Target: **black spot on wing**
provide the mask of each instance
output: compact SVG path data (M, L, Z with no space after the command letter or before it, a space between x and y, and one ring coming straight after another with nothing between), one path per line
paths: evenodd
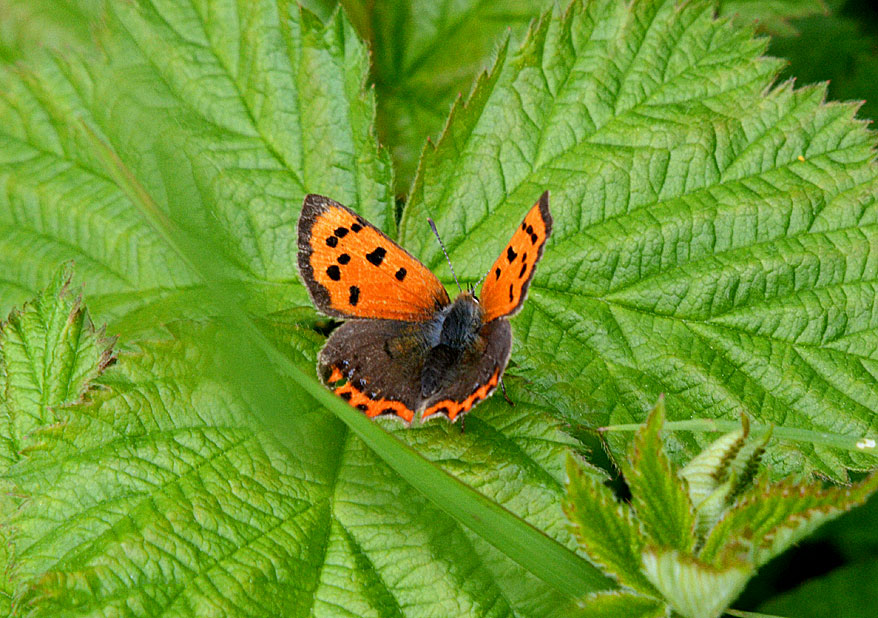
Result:
M510 245L507 249L507 260L511 263L515 260L518 254L515 252L511 246Z
M405 268L401 267L395 274L395 278L400 281L402 281L405 279L407 272Z
M352 397L352 393L348 391L349 392L344 392L340 394L341 398L346 401L350 401Z
M495 269L495 278L498 279L499 279L501 273L501 269L499 267Z
M524 227L524 223L523 225L523 229L529 234L533 234L534 232L533 228L531 225L527 225L526 230Z
M327 275L334 281L339 281L341 277L340 268L336 265L330 265L326 270Z
M373 251L367 254L366 255L366 259L371 263L376 266L380 266L387 252L384 247L379 246Z
M509 289L509 301L513 303L514 297L514 288L513 284L510 284Z
M338 237L338 238L342 238L347 235L349 232L348 228L343 227L339 227L334 231L334 235Z
M358 233L362 229L362 225L358 223L354 223L351 227L351 229L354 233Z
M523 278L527 270L527 263L523 263L520 271L519 278Z
M357 409L364 412L368 410L368 405L366 404L361 403L356 406Z
M358 302L360 293L360 289L356 286L350 286L349 291L349 302L351 306L356 306Z
M344 265L348 264L351 260L351 256L348 253L344 253L339 256L337 260L339 264Z
M329 247L333 248L337 246L338 244L338 238L334 236L331 236L326 239L326 243Z
M536 233L532 233L531 236L531 240L532 244L536 244L538 240L538 237Z

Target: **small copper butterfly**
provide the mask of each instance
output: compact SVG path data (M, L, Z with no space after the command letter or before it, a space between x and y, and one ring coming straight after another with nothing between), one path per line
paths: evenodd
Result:
M412 255L349 208L321 195L306 195L298 226L298 267L315 306L324 314L349 320L333 332L318 356L318 374L334 392L370 417L389 414L410 423L419 412L423 421L439 413L452 422L495 391L510 356L512 336L508 318L520 309L552 228L548 191L534 204L486 276L479 297L465 290L452 302L438 278Z

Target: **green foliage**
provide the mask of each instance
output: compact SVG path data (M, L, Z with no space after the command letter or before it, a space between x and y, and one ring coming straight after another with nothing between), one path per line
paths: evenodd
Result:
M584 615L597 615L604 604L628 606L627 596L638 596L638 602L630 604L647 612L659 602L686 618L718 618L735 599L756 570L820 525L863 502L878 489L878 473L850 488L822 488L817 484L798 484L788 481L772 484L762 477L754 482L752 474L766 440L748 439L748 426L719 438L679 471L668 461L661 435L665 413L662 399L634 438L624 470L631 493L631 506L618 502L597 477L568 459L568 498L564 506L581 546L592 561L629 590L589 594L580 601Z
M873 119L878 118L878 98L875 85L878 81L878 47L875 42L878 30L873 20L868 20L871 4L866 1L833 1L837 7L831 14L792 21L797 33L793 36L778 37L772 40L771 54L789 59L789 65L783 73L783 78L794 78L800 83L827 82L827 95L834 99L855 101L861 106L858 113L860 117ZM856 12L867 12L865 19Z
M775 35L790 36L798 34L796 27L789 21L826 12L827 8L822 0L720 0L718 4L720 15L730 15L742 23L755 22L760 29Z
M772 85L780 67L748 29L714 18L712 3L577 1L567 8L534 1L406 3L333 2L220 2L0 0L0 312L32 301L4 323L0 343L0 536L10 579L0 584L0 613L14 603L37 616L125 612L131 615L553 615L567 609L557 590L574 590L590 600L581 615L663 615L666 598L689 614L726 601L678 595L673 580L714 581L730 599L753 569L866 491L788 498L795 485L757 484L760 501L743 499L760 455L771 478L816 472L836 481L876 465L875 451L844 446L876 435L876 228L874 140L847 105L823 103L824 89ZM556 227L523 313L514 320L515 344L507 384L517 407L487 401L468 419L466 433L439 424L407 429L367 421L327 393L312 374L320 324L297 277L295 224L305 192L325 193L365 214L450 282L449 272L423 218L432 214L465 281L478 281L530 204L548 188ZM597 472L580 473L579 531L592 539L589 557L627 589L617 592L578 556L560 511L563 453L576 442L558 431L559 419L580 434L608 424L639 423L658 394L665 392L669 422L729 422L747 412L758 436L741 431L710 447L703 431L673 433L664 452L643 447L657 436L660 419L637 438L628 480L637 491L632 507L617 503ZM453 98L473 90L457 103L436 146L426 145L398 228L396 194L407 185L425 137L439 133ZM97 321L122 337L118 364L110 366L109 340L94 328L73 293L82 283ZM781 24L815 3L776 2L764 8ZM624 434L611 433L607 444L619 462L630 446ZM74 258L76 283L52 272ZM723 8L737 13L758 3L729 2ZM676 463L693 459L675 478Z
M709 3L575 3L562 14L541 20L520 50L502 49L493 70L479 82L466 105L457 105L437 147L426 151L399 227L402 241L442 274L448 270L434 241L419 231L426 216L433 216L461 278L476 282L503 246L509 227L544 188L550 188L555 231L531 287L528 302L514 324L516 370L569 421L589 427L642 420L649 402L666 393L669 419L737 419L743 410L760 422L779 422L784 428L868 435L877 410L874 331L876 255L873 139L863 124L853 120L854 106L823 103L823 88L770 87L781 64L762 56L767 44L746 30L714 20ZM806 444L794 446L770 440L764 460L776 476L813 471L838 480L846 479L845 469L870 469L876 455ZM691 456L707 445L701 435L678 434L673 454ZM617 459L625 451L624 439L614 436L608 442Z
M90 382L112 361L112 340L95 330L92 323L79 298L69 291L72 269L68 265L56 274L50 287L22 309L13 311L0 329L0 392L2 396L0 412L0 465L6 468L30 451L41 447L40 429L60 421L62 405L82 400Z
M31 389L32 398L50 403L55 415L29 427L29 437L41 445L22 454L0 477L18 496L17 510L5 512L2 530L14 530L12 572L15 606L38 616L102 614L271 616L276 615L406 615L467 613L487 603L505 613L555 616L566 600L431 504L331 417L317 412L318 405L290 392L286 400L296 402L298 439L281 444L268 432L249 428L252 405L229 377L220 350L223 331L212 325L182 321L156 339L141 340L135 349L118 353L118 362L108 368L107 342L91 329L84 309L67 291L70 272L63 272L40 298L3 325L2 359L10 384L35 373L27 360L34 358L49 380ZM466 433L440 423L409 432L390 422L384 425L441 467L566 544L572 540L558 514L563 475L563 453L572 442L546 422L546 413L522 401L513 409L493 401L469 419ZM280 330L273 335L278 341L313 358L320 341L304 332ZM23 346L9 345L11 333L25 341L49 342L40 355ZM31 403L13 395L4 401L14 411ZM60 393L58 374L72 386Z
M553 0L506 0L486 2L482 0L385 0L373 8L371 3L360 0L342 0L342 4L373 51L372 75L378 98L378 128L381 141L390 148L396 165L398 193L404 192L409 188L425 138L437 136L445 123L452 103L469 92L475 75L488 67L497 43L504 35L519 40L528 23L553 5Z
M395 224L389 161L380 151L373 135L374 97L362 88L369 56L348 22L339 13L325 26L291 2L254 4L243 16L218 4L208 18L187 3L111 3L98 32L100 48L87 55L33 53L23 74L19 67L0 67L3 82L9 85L0 96L0 180L6 188L0 202L0 291L6 310L26 300L46 283L46 267L75 257L78 276L89 283L90 305L108 322L112 332L132 333L181 316L199 317L205 314L202 284L183 259L169 252L164 240L112 180L91 132L107 141L166 216L194 237L213 240L214 260L225 265L224 278L247 288L248 308L260 315L292 306L309 304L295 268L297 206L307 191L326 193L355 207L391 233Z
M630 462L624 465L624 474L632 495L632 505L647 532L647 537L660 546L687 551L692 549L692 529L694 525L694 510L684 485L679 482L674 474L672 464L665 451L660 447L659 433L665 419L665 402L661 400L649 417L643 430L637 433L631 447Z

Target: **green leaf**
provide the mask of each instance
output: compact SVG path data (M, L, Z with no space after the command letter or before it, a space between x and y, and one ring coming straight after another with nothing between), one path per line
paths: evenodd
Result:
M341 0L358 30L369 43L373 53L372 76L378 95L378 128L381 141L392 151L397 177L397 193L405 192L411 183L420 153L428 137L435 138L443 128L450 108L455 99L469 92L477 73L488 67L498 42L504 35L519 41L529 22L552 5L552 0L506 0L487 2L480 0L383 0L378 6L363 0Z
M738 547L756 567L760 566L812 532L819 526L862 503L878 490L878 474L873 474L862 482L848 488L808 489L800 487L789 481L784 481L770 486L764 482L728 511L708 537L699 557L709 563L723 562L727 547Z
M88 44L91 38L90 22L99 17L104 0L0 0L0 14L3 18L0 22L0 60L9 62L19 60L43 47L55 49L82 48Z
M678 473L680 477L686 480L690 499L692 503L696 508L723 483L727 480L730 466L746 443L746 439L749 435L748 426L746 422L741 429L724 435L717 439L707 448L687 463Z
M580 601L579 606L568 614L569 618L665 618L668 614L668 607L664 602L630 593L618 591L593 593Z
M687 618L717 618L740 593L753 572L753 567L745 563L729 564L721 568L712 567L693 558L674 551L648 550L643 557L645 574L649 579L661 592L675 610Z
M213 256L217 254L204 239L183 235L175 225L160 215L149 195L113 153L93 135L106 157L106 166L172 248L204 278L208 291L206 301L226 317L222 331L227 341L218 349L212 343L209 348L222 362L224 367L243 367L245 375L232 380L247 399L257 402L254 410L263 427L279 428L292 449L301 432L282 406L290 397L277 382L286 376L338 417L397 473L437 506L559 591L573 595L585 590L602 589L608 584L595 569L537 529L519 520L501 506L431 465L415 452L384 432L374 423L331 393L301 366L302 356L288 359L283 352L289 346L280 346L266 337L239 307L242 290L229 287L222 275L222 265L215 263ZM311 355L309 369L315 365ZM259 383L251 384L250 375Z
M4 568L4 575L0 580L0 614L11 615L11 602L14 589L8 567L15 564L14 544L18 530L8 525L7 518L21 506L21 497L15 484L9 481L7 473L11 466L25 456L42 447L44 427L53 427L64 418L64 407L78 401L84 401L95 380L114 359L112 351L113 339L105 337L102 330L96 331L80 298L70 290L71 266L67 264L56 272L49 287L35 299L20 310L14 310L5 322L0 323L0 563Z
M749 422L746 416L742 420L742 428L722 436L686 464L679 472L679 476L686 481L690 500L695 508L696 521L695 525L696 537L700 544L734 500L741 492L748 489L758 468L759 459L770 436L770 432L766 432L760 441L748 441L749 431Z
M340 15L325 27L286 3L253 6L237 21L219 4L208 20L193 8L143 3L115 5L101 36L106 56L89 62L48 57L23 77L25 100L40 122L8 140L19 148L34 134L57 146L37 168L54 181L56 159L82 157L64 169L93 174L112 209L73 232L84 238L104 233L110 238L95 250L99 257L133 234L168 265L159 274L188 278L189 285L159 285L163 296L152 304L139 290L119 292L114 300L126 309L114 325L154 332L164 318L220 312L238 321L239 333L221 327L214 337L240 343L233 355L186 319L179 323L193 338L180 341L178 357L161 345L99 411L73 409L52 452L20 462L10 477L33 508L76 485L44 481L77 476L93 482L94 494L65 496L54 520L37 517L37 510L18 512L17 569L19 603L34 601L49 614L64 607L112 607L124 597L151 616L154 605L193 603L203 613L217 606L262 615L278 607L317 607L317 578L334 571L319 560L335 518L333 489L340 480L341 445L366 455L354 461L351 491L374 519L353 510L368 525L353 535L347 563L360 568L358 591L343 596L341 579L328 581L320 601L331 615L340 604L384 615L389 606L404 614L445 613L449 606L493 607L507 613L551 615L562 602L555 588L588 591L608 585L585 561L540 531L554 527L558 540L574 546L560 519L560 480L534 462L545 458L556 462L569 442L548 425L540 410L521 405L527 424L536 423L518 445L511 415L486 425L488 434L506 435L505 448L525 459L522 472L507 461L469 459L467 451L479 452L447 426L440 461L459 460L463 473L474 468L483 496L430 464L325 390L313 377L315 338L284 347L293 357L278 363L278 342L264 339L241 308L260 314L303 295L293 264L294 222L303 189L295 173L308 177L309 190L343 194L345 182L360 199L346 200L391 233L393 224L387 168L370 135L371 99L361 93L365 53ZM267 431L278 432L285 448L296 470L268 486L298 514L272 505L263 521L261 466L231 455L253 413L267 417L280 411L285 416ZM41 211L51 224L74 186L29 188L25 156L9 161L10 187L26 189L8 202L14 221ZM220 485L240 471L260 474L250 486L226 494L198 476L202 469L213 470L215 457L232 463L216 473ZM321 414L306 393L337 414L421 493L415 493L340 425ZM199 369L199 354L247 372L209 381ZM230 571L243 584L220 599L205 592ZM523 490L528 476L556 493L541 501ZM7 236L22 258L49 259L25 248L11 224ZM173 526L182 556L153 541ZM253 543L293 541L265 558L251 547ZM73 215L95 217L92 194L73 205ZM519 522L491 499L519 508L534 527ZM554 583L547 586L503 555L512 555ZM286 370L299 388L277 389L278 369ZM129 574L144 587L123 588L117 573ZM175 515L168 522L153 514L158 503ZM104 514L110 531L90 521L93 511ZM437 591L431 599L416 591L427 580ZM200 494L188 496L189 481L209 486ZM502 547L504 554L474 535L470 527ZM386 495L386 503L369 508L373 493ZM234 46L246 61L226 64ZM278 530L277 516L295 530ZM169 565L150 551L171 554ZM129 556L129 542L145 552ZM394 485L385 490L382 477L392 477ZM289 171L285 157L302 165ZM120 478L119 469L140 475ZM213 428L214 417L229 422ZM337 134L353 126L354 136ZM180 594L167 598L169 585Z
M163 340L143 341L100 377L90 401L65 408L64 423L44 430L45 447L18 463L7 477L26 499L14 517L16 604L38 616L133 611L132 615L224 613L239 616L306 615L410 616L476 614L487 604L502 615L555 615L568 601L431 504L331 417L317 412L317 405L302 396L295 410L298 438L281 446L269 433L249 430L250 405L219 371L216 346L205 348L215 328L182 322ZM544 411L521 402L511 411L505 403L490 402L469 418L465 435L448 424L430 424L412 431L390 421L383 424L446 469L566 543L573 543L558 517L564 452L571 442L546 422ZM289 330L284 343L312 357L319 341Z
M94 380L113 359L112 348L114 339L105 337L103 330L96 331L79 297L70 291L72 270L69 264L56 272L49 287L33 301L20 310L14 310L0 326L0 435L0 472L4 471L26 452L39 446L42 439L38 430L63 418L62 406L82 400Z
M638 519L647 531L649 542L664 547L688 551L693 548L695 516L684 480L680 478L665 452L660 433L665 417L665 402L661 398L648 418L645 426L635 435L628 461L623 467L626 480L631 492L631 502Z
M825 104L823 88L793 89L789 83L771 86L782 63L763 57L767 42L715 18L709 2L576 2L561 15L546 16L519 50L501 51L494 69L480 81L466 105L457 105L437 148L426 150L400 225L402 243L448 280L450 276L435 241L422 232L425 216L434 218L462 280L476 283L504 246L526 209L548 188L555 225L522 313L513 321L515 373L524 377L571 422L589 427L641 421L652 402L665 392L670 419L738 419L743 411L762 424L864 436L873 428L878 405L875 282L878 273L873 139L850 105ZM775 476L811 470L842 481L846 469L869 469L877 463L874 454L853 453L822 445L786 444L774 438L767 446L765 460ZM669 435L675 459L692 457L710 442L703 434ZM609 443L617 460L624 453L625 437L610 436Z
M874 586L878 578L878 561L873 559L869 561L859 562L839 568L824 576L810 579L798 587L768 601L760 606L760 611L781 616L807 616L811 618L859 618L870 615L878 604L878 587Z
M753 482L759 456L771 432L748 441L749 423L744 416L741 428L719 438L678 473L666 455L660 433L664 423L664 405L661 399L634 438L628 460L621 464L635 509L617 504L613 495L598 476L579 469L568 458L568 500L565 508L581 546L593 561L628 588L640 593L639 597L662 598L678 613L689 618L717 618L740 593L757 568L814 530L818 525L865 501L878 490L878 473L854 487L823 489L816 483L798 484L789 480L775 484ZM652 585L645 587L639 583L644 578ZM692 503L697 507L693 526Z
M0 67L0 79L9 86L0 93L0 223L0 311L26 300L46 283L46 272L60 262L76 258L78 276L87 281L92 311L108 321L113 332L133 333L179 317L204 315L202 284L182 259L172 254L120 187L108 179L89 131L102 136L154 197L163 214L194 235L210 234L220 251L216 261L229 264L226 279L248 287L247 307L258 314L310 303L296 273L296 222L304 194L322 192L355 208L393 235L395 218L388 156L379 151L373 134L374 96L363 88L369 55L340 13L325 25L290 1L253 3L243 10L219 2L203 13L194 4L140 1L110 4L106 18L95 25L101 48L85 56L30 55L25 68Z
M641 572L641 556L647 538L642 525L635 518L630 506L617 500L611 489L606 486L599 475L577 463L568 455L567 465L568 485L564 509L579 543L591 561L617 580L621 585L646 594L655 594L655 590ZM602 607L619 602L617 597L603 597L596 607ZM591 601L585 601L587 607Z

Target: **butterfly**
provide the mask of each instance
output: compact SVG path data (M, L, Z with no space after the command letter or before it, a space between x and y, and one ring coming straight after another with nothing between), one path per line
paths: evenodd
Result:
M389 415L410 424L419 412L423 421L440 414L452 422L495 391L510 357L512 337L508 318L520 310L552 227L548 190L529 211L485 277L479 296L463 290L453 302L437 277L416 258L352 210L327 197L312 194L305 197L298 225L298 269L316 308L324 314L347 320L329 336L318 357L318 375L332 391L370 417Z

